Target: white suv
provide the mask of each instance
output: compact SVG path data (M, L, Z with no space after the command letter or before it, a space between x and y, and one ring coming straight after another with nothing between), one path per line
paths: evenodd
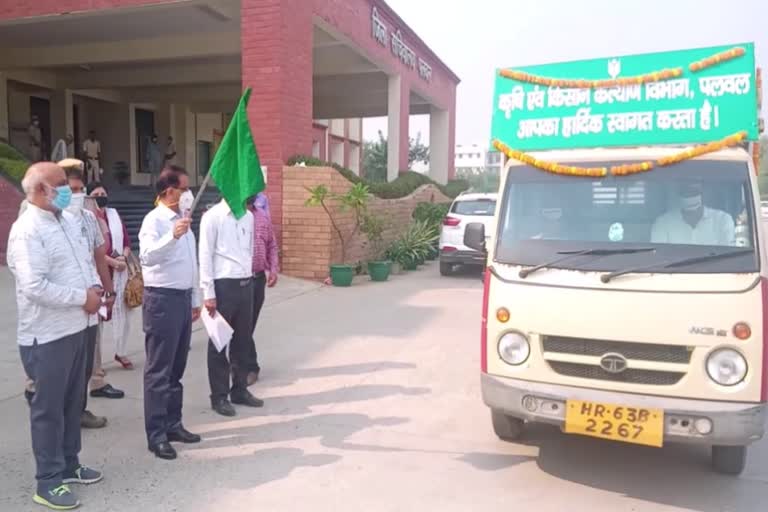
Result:
M440 269L441 275L445 276L453 274L457 267L462 265L485 266L485 255L465 246L463 242L466 225L475 222L483 223L487 234L493 233L492 228L497 199L497 193L465 193L456 198L443 222L439 244L440 252Z

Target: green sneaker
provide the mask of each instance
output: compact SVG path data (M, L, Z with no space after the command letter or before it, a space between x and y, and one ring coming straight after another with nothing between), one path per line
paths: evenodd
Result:
M103 480L103 474L100 472L87 467L83 465L81 465L74 470L65 472L63 480L63 484L93 484Z
M80 504L79 500L71 491L67 485L60 485L60 486L41 492L40 490L34 495L33 500L37 504L45 506L53 510L71 510L77 508Z

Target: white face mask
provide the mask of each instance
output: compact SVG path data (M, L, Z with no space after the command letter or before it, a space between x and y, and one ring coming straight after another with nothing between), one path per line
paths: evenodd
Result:
M181 194L179 201L179 209L183 215L190 210L194 201L194 194L188 190Z
M66 210L72 213L80 213L84 206L85 198L85 193L76 193L72 194L70 203Z
M701 195L696 195L689 197L681 196L681 206L684 211L695 211L701 208L703 204L703 199Z

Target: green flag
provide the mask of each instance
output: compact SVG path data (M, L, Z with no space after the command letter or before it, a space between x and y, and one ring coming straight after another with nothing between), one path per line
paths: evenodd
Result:
M247 107L251 91L248 87L241 98L236 111L217 151L210 169L211 176L223 197L229 206L235 218L240 219L246 212L245 201L254 196L265 189L264 179L259 158L252 136L247 114Z

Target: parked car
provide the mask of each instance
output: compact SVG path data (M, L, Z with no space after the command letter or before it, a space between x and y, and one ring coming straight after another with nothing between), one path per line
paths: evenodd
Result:
M493 222L497 199L497 193L466 193L457 197L451 205L448 215L443 220L439 244L440 254L440 271L443 276L452 275L460 266L472 266L481 267L485 265L485 255L464 245L464 232L467 224L477 222L485 224L487 233L493 233L491 223Z

